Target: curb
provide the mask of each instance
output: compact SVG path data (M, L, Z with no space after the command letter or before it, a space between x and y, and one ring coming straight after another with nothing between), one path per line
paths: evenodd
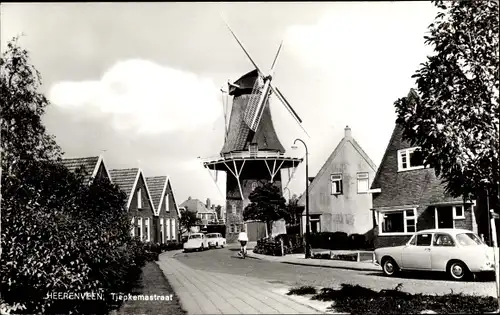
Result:
M315 267L331 268L338 269L354 270L359 271L370 271L375 272L380 270L360 267L340 266L323 265L304 263L300 262L280 261L275 261L261 258L253 256L248 255L247 257L249 257L254 259L267 261L271 262L275 262L293 265L297 265Z

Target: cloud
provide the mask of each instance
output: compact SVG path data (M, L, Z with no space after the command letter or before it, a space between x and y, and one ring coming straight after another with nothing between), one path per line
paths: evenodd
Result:
M132 131L142 134L157 134L174 131L198 129L214 123L221 114L220 92L211 79L202 77L195 74L157 64L144 60L125 60L117 63L104 73L100 81L86 81L74 82L64 81L53 84L49 92L49 100L57 106L82 110L87 116L105 115L111 117L110 122L114 128L120 131Z

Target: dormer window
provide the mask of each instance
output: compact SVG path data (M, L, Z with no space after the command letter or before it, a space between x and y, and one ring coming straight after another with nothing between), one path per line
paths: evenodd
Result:
M143 204L142 203L142 193L141 189L138 189L137 192L137 205L138 209L142 209Z
M404 171L420 169L424 168L423 160L418 147L403 149L398 151L398 171Z

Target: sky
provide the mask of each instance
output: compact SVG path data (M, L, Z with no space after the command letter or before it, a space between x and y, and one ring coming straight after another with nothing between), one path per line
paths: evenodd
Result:
M351 128L353 136L376 165L380 164L396 119L394 102L408 93L415 83L411 77L432 51L424 42L424 36L438 11L430 2L319 2L153 3L5 3L1 5L1 50L13 36L24 34L18 43L30 52L31 61L42 74L42 91L51 103L43 117L49 133L53 134L67 157L95 156L102 153L109 169L141 167L146 176L169 175L178 204L191 197L223 204L225 197L225 175L219 173L216 184L199 159L218 155L224 143L224 106L220 87L227 88L227 80L233 81L254 68L223 23L222 14L261 69L269 70L281 40L283 44L273 80L300 116L310 137L303 132L281 103L271 100L271 112L278 137L290 156L305 157L304 147L292 149L294 139L299 138L306 142L309 150L309 174L314 177L343 137L346 124ZM305 163L301 163L288 185L291 194L302 194L305 189ZM282 172L284 183L288 182L288 172Z

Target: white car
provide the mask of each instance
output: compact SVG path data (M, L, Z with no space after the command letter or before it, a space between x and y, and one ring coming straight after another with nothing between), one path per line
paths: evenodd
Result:
M447 272L454 280L463 280L473 273L488 272L494 271L494 256L493 248L489 247L472 231L460 229L433 229L416 232L406 245L399 246L379 248L375 250L375 257L378 264L380 264L385 275L391 276L401 270L434 271Z
M208 233L207 232L206 237L208 241L208 246L216 248L220 246L223 249L226 244L226 240L224 237L223 238L221 233Z
M187 240L188 241L183 244L183 248L185 252L190 251L202 251L209 248L207 239L204 233L193 233L191 234L190 234Z

